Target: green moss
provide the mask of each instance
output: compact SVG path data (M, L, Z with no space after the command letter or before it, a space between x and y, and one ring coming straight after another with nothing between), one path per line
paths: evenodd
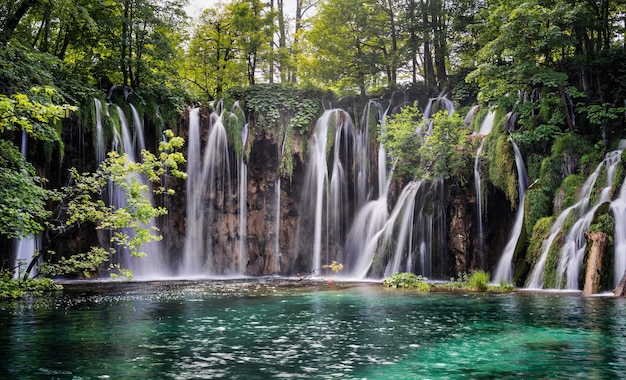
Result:
M553 242L549 249L544 271L544 288L553 288L557 287L557 284L562 284L564 279L562 278L557 278L557 268L560 257L560 243L562 239L565 235L561 232Z
M578 201L579 192L581 187L587 178L578 174L571 174L564 179L561 184L556 193L555 207L554 212L559 213L566 208L574 204Z
M308 152L308 137L323 110L321 105L324 99L334 100L333 94L315 89L302 89L290 84L258 84L250 87L230 89L225 95L225 99L229 102L240 101L240 105L249 119L250 131L250 137L260 133L266 133L272 135L279 148L285 140L285 154L281 157L278 170L280 175L291 177L294 166L294 158L300 157L301 160Z
M550 192L554 192L566 176L578 172L580 167L580 160L583 155L593 152L594 148L586 139L579 135L572 133L566 133L556 140L553 146L551 155L542 161L541 170L541 177L542 185Z
M534 266L539 259L541 252L543 243L546 239L554 222L555 218L551 216L541 218L537 221L533 229L532 235L530 239L525 260L529 265Z
M524 220L526 231L533 231L535 225L538 221L540 219L547 216L552 215L552 197L547 193L543 187L537 185L528 189L525 194L525 206L524 210L525 214Z
M518 188L517 169L514 151L509 137L505 135L499 135L495 136L491 135L487 137L486 147L488 148L487 153L489 157L489 179L495 187L503 191L510 203L513 209L518 202Z

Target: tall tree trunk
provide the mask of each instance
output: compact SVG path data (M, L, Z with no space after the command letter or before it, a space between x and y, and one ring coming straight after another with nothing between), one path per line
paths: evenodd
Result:
M394 2L391 0L387 0L387 7L386 11L389 17L391 37L391 49L390 60L391 64L390 66L390 70L388 74L390 84L395 84L397 80L398 56L399 58L398 45L398 34L394 10Z
M447 51L447 30L445 10L443 2L441 0L437 0L434 5L433 14L433 25L435 49L435 62L437 78L438 90L441 91L445 86L447 82L447 69L446 65Z
M424 81L427 89L432 90L436 90L436 81L431 50L431 36L432 26L429 20L429 0L421 0L422 21L424 26L423 58L424 72Z
M279 41L279 60L280 82L287 82L288 78L288 67L287 63L282 59L283 55L287 48L286 41L286 26L284 12L284 0L277 0L278 9Z
M276 59L276 47L275 38L274 34L272 34L272 38L270 44L270 50L269 69L268 67L269 75L269 83L274 83L275 57ZM274 0L270 0L269 4L270 6L270 12L274 12L275 7L274 6Z
M123 77L123 85L125 86L129 85L129 77L127 57L128 42L129 30L130 4L130 0L124 0L124 18L122 22L122 33L121 37L120 58L121 62L120 63L122 71Z
M411 69L412 79L412 83L414 86L417 82L417 72L418 64L417 60L418 52L418 42L417 33L415 25L417 5L415 0L411 0L408 7L409 27L409 49L411 53L411 61L412 65Z

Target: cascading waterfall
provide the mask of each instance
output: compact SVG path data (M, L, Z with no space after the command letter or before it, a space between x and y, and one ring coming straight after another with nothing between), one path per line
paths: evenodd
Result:
M618 197L612 202L611 207L614 217L615 224L614 227L614 286L618 286L617 285L626 272L626 181L624 181L620 189Z
M484 229L482 211L482 195L481 182L480 165L481 155L485 141L484 137L490 133L493 127L495 116L495 111L489 111L481 123L478 134L482 139L478 149L476 153L476 157L474 165L474 178L476 197L477 216L478 228L478 235L479 249L478 251L481 263L481 265L484 257Z
M248 171L247 164L245 160L245 149L248 137L248 124L244 123L241 134L242 150L240 157L239 190L239 269L239 273L243 274L245 271L245 263L247 238L247 195Z
M96 156L97 164L101 163L105 157L105 147L103 135L103 128L102 124L103 116L103 111L102 104L100 100L96 98L94 100L96 115L96 143L95 141L96 149Z
M231 253L238 252L232 244L228 242L228 231L223 231L219 228L224 225L225 212L230 210L229 199L231 193L231 180L227 133L222 121L223 113L212 112L210 127L202 156L200 144L201 138L199 109L195 108L190 111L189 139L187 179L187 224L185 244L180 275L185 276L226 275L241 274L242 265L237 265L238 255L231 257ZM218 246L221 241L227 241L226 246Z
M342 235L341 228L347 224L348 186L345 168L351 168L351 164L343 161L350 159L348 150L353 150L355 142L354 133L354 127L349 115L340 109L326 110L317 121L312 139L311 155L305 181L305 191L304 198L309 200L313 209L313 248L311 266L312 272L321 269L323 247L327 256L324 261L328 261L331 249L336 252L339 248L339 240ZM329 127L334 136L333 159L331 173L328 173L327 152L329 148L328 143ZM333 247L329 246L330 241L335 243Z
M444 221L442 211L438 204L441 200L443 187L439 181L434 184L418 181L411 182L403 189L391 213L388 210L388 192L390 183L386 175L386 152L381 144L378 157L379 197L366 203L358 212L351 227L346 244L349 272L345 275L358 278L388 276L400 271L412 272L417 271L426 276L432 276L434 261L443 262L441 258L433 259L433 235L436 229L433 223ZM435 101L442 102L441 107L451 113L453 109L452 103L443 98L435 98L430 100L424 115L429 117ZM384 133L384 111L381 121L381 133ZM388 254L377 254L377 252L388 252ZM415 260L418 253L420 260ZM433 211L426 212L427 208Z
M518 147L512 139L511 141L515 155L515 159L517 168L519 201L518 208L513 229L494 274L492 281L496 283L503 281L511 283L513 279L512 270L512 262L518 240L522 231L524 215L524 202L525 192L528 186L528 178L524 162Z
M546 238L542 244L540 256L532 271L526 286L535 289L544 288L544 277L546 270L546 263L552 245L558 236L563 233L562 228L572 212L578 218L567 234L559 253L559 259L556 269L555 279L557 288L564 288L572 290L579 290L578 284L580 271L583 261L587 241L584 235L592 221L596 210L601 204L609 201L616 166L619 162L623 147L619 149L608 153L603 160L586 180L580 190L577 202L561 212L553 224ZM590 202L598 177L604 168L606 172L607 186L601 189L598 199L591 207ZM615 229L616 237L619 231L616 219ZM616 255L618 244L616 240Z
M278 172L276 182L276 199L275 222L275 235L274 264L274 268L273 273L280 273L281 269L280 264L282 255L280 249L281 218L281 176ZM279 167L281 160L285 153L285 149L287 138L287 132L285 131L280 148L278 155Z
M579 290L579 275L582 265L587 242L585 234L592 222L595 212L600 205L610 200L610 192L612 187L616 165L620 162L621 150L609 152L599 167L604 167L607 174L607 186L601 189L599 200L576 221L567 235L561 250L561 254L556 273L557 287L575 290Z
M15 265L16 269L14 273L14 279L24 275L34 256L41 247L41 237L39 236L27 235L13 241L13 255L15 258ZM26 160L28 148L28 134L23 129L21 139L21 154ZM32 277L37 274L37 269L34 265L29 272L29 276Z
M133 276L139 279L143 279L159 277L165 277L170 275L169 266L166 262L160 245L158 241L152 241L141 246L141 251L146 253L146 256L141 258L131 257L128 252L119 252L124 256L120 259L125 265L129 269L133 272ZM127 159L133 162L141 159L141 155L137 154L137 148L142 151L146 148L142 122L140 117L134 106L130 105L133 117L134 134L130 132L130 127L122 109L117 107L120 123L120 132L122 143L122 150L127 155ZM125 198L125 191L116 186L112 186L110 194L111 198L111 205L118 207L124 207L126 203ZM150 189L149 180L143 176L138 175L134 178ZM145 227L152 231L156 229L156 222L152 219ZM150 190L146 195L148 196L151 204L155 204Z

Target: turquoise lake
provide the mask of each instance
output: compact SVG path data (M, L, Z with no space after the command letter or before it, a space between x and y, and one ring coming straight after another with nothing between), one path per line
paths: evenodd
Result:
M379 283L319 283L300 287L294 282L261 279L257 280L145 282L69 284L63 292L50 296L0 303L0 372L2 379L308 379L364 379L613 378L626 377L626 300L612 297L583 297L578 294L540 293L479 294L471 293L419 293L414 291L383 288Z

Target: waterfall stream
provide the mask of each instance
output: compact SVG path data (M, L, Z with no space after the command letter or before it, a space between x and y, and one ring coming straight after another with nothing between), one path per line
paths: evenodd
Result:
M513 270L512 261L519 238L522 231L524 216L524 199L526 190L528 186L528 177L523 159L517 145L512 139L511 141L514 151L517 170L518 182L518 187L519 201L514 226L506 246L503 252L493 277L492 281L497 284L503 281L511 283L513 279Z
M580 190L577 202L561 212L553 224L546 240L542 243L540 256L527 282L527 288L543 288L547 259L552 245L555 241L557 236L564 234L563 227L568 216L573 212L577 219L565 236L559 252L559 256L555 271L555 287L573 290L579 290L579 275L582 267L587 241L585 237L585 233L593 220L596 211L601 204L610 201L610 192L613 186L615 170L620 159L623 148L609 152L586 180ZM597 180L602 170L606 170L606 181L607 185L600 190L596 201L590 205L590 203ZM614 210L616 221L615 225L616 243L616 265L618 260L618 248L617 236L622 233L617 221L618 217ZM611 204L620 207L620 197ZM621 276L618 272L616 267L616 276Z
M495 111L489 111L481 123L478 133L482 140L476 153L476 156L474 164L474 180L476 196L477 219L478 227L478 241L479 248L478 252L480 260L480 264L483 264L484 260L484 225L482 212L483 208L482 201L481 177L480 170L481 155L486 137L491 132L495 118Z

